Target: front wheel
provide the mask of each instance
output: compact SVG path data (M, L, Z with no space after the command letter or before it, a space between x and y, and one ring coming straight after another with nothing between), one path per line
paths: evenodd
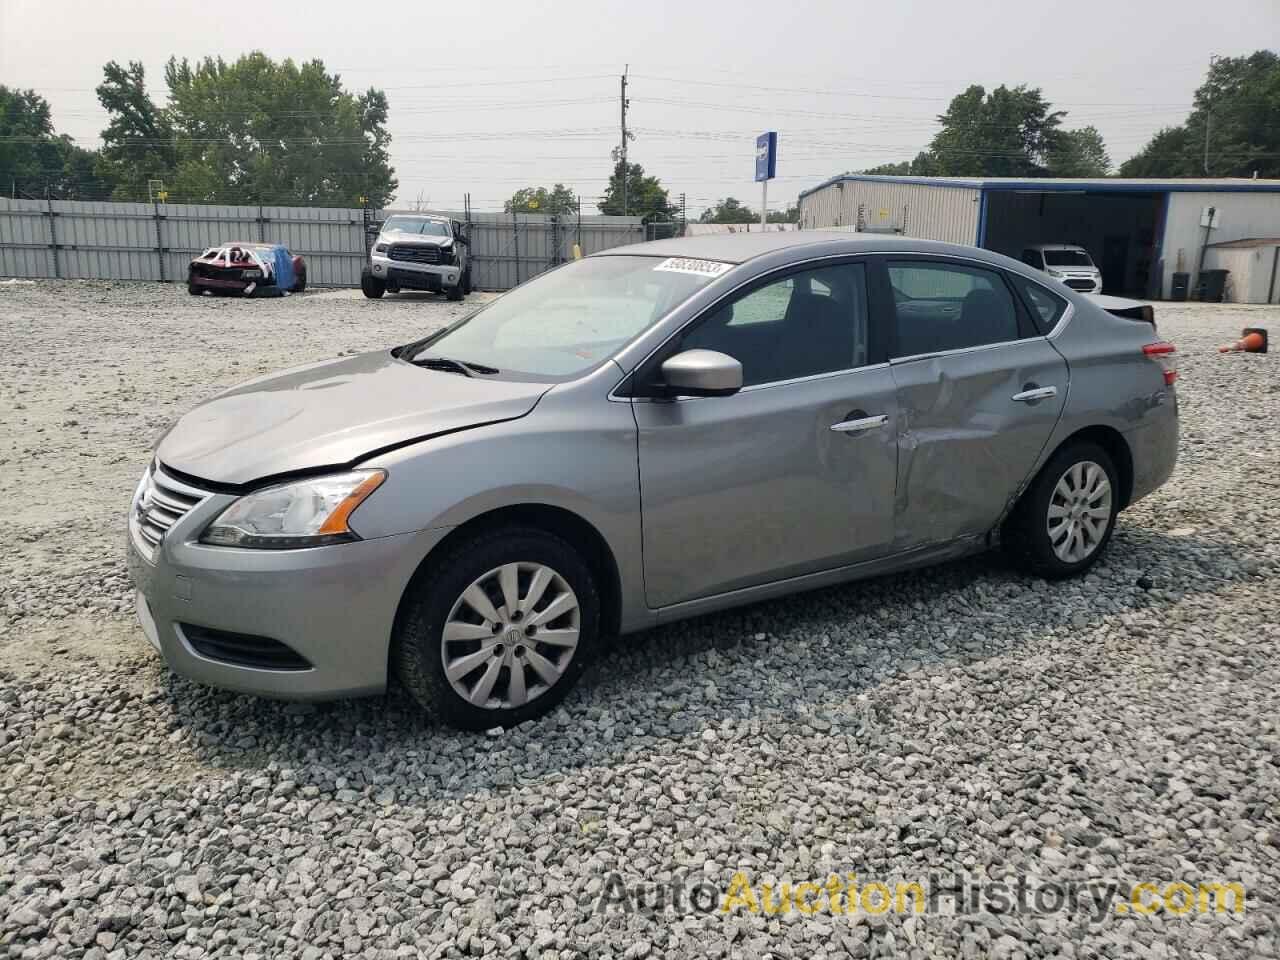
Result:
M401 610L393 653L394 667L404 685L421 705L449 724L469 731L509 726L542 715L560 702L580 676L596 644L601 620L599 596L593 573L574 548L559 537L537 529L508 526L462 543L429 567L431 572L411 585Z
M463 300L464 296L464 292L461 279L460 279L457 285L446 288L446 296L449 301L456 302Z
M307 275L305 269L298 272L296 276L295 283L292 289L292 293L301 293L306 290L307 282Z
M1053 455L1024 494L1005 524L1001 537L1007 551L1039 575L1053 580L1079 574L1096 562L1111 538L1119 511L1120 491L1117 472L1111 457L1101 446L1087 442L1077 442L1068 445Z
M189 275L187 283L187 290L189 295L198 296L201 294L202 290L200 286L195 281L193 276Z
M365 297L372 299L377 299L382 297L386 290L385 282L373 276L371 273L364 272L361 278L361 289Z

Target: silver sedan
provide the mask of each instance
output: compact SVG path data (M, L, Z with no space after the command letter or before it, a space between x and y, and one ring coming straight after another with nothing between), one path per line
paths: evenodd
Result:
M1149 308L1125 302L1097 304L1009 258L977 249L879 236L802 232L691 238L610 250L545 273L439 333L391 349L318 363L248 382L198 406L169 429L138 486L129 515L128 550L143 630L174 670L209 684L274 696L324 698L381 692L392 675L442 720L472 729L514 724L542 713L564 698L604 636L799 591L954 558L1000 545L1028 572L1055 578L1081 573L1103 553L1120 511L1165 482L1174 467L1178 432L1173 346L1159 339Z

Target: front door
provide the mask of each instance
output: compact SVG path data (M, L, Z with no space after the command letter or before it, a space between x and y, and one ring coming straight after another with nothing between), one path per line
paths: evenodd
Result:
M642 497L645 585L649 606L657 608L884 555L892 544L897 418L894 380L869 329L865 263L847 262L794 272L765 280L691 324L657 359L694 347L717 350L739 359L744 369L744 390L730 397L681 399L673 402L634 400Z
M1062 411L1067 392L1066 361L1044 337L999 271L953 260L887 260L884 273L891 293L891 323L894 333L890 354L900 416L895 548L906 549L984 534L991 530L1032 471Z

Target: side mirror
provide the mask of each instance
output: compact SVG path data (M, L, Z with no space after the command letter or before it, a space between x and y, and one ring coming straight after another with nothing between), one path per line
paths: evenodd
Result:
M666 360L661 367L665 388L665 393L669 396L717 397L730 396L741 390L743 383L743 374L740 362L724 353L702 349L690 349L682 352Z

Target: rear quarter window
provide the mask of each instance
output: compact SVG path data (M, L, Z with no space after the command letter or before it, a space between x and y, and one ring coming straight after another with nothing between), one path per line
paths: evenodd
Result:
M1066 311L1068 304L1066 299L1038 284L1023 277L1010 273L1010 278L1029 311L1038 330L1044 335L1053 329Z

